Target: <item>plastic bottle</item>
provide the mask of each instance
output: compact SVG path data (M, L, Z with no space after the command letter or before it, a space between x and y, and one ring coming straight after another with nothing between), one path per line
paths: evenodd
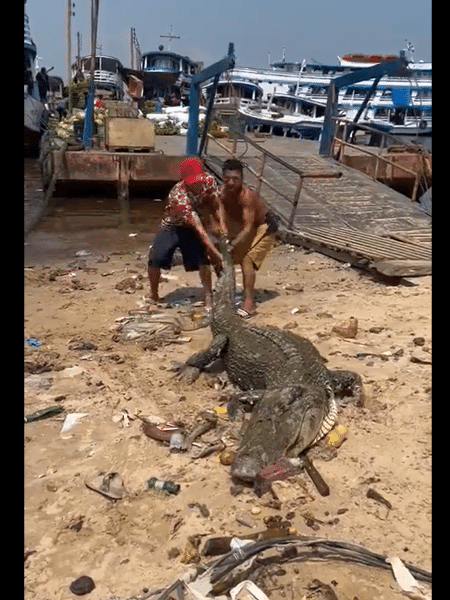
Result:
M155 477L151 477L153 478L148 479L147 484L148 489L153 489L167 493L177 495L180 490L180 485L174 483L170 481L165 481L159 480Z
M54 416L64 411L64 407L60 405L56 405L42 409L41 409L24 417L24 423L27 423Z

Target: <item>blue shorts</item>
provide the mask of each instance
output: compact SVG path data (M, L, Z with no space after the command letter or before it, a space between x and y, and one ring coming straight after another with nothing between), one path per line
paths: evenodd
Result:
M170 269L172 262L174 253L177 248L180 248L183 260L184 267L186 271L194 271L198 270L200 265L206 265L210 264L206 254L205 248L198 238L194 230L188 227L170 226L164 226L158 232L155 237L152 248L149 253L148 266L163 269Z

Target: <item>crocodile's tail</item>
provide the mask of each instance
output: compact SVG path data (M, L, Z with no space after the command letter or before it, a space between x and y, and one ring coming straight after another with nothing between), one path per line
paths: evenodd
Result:
M215 283L212 317L213 322L224 318L228 318L232 315L235 315L235 309L234 304L235 300L235 270L233 260L227 246L225 238L217 238L215 243L222 256L222 270Z

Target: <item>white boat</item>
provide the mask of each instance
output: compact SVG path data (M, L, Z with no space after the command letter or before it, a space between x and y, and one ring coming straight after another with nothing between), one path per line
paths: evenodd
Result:
M296 137L307 139L318 140L322 131L324 120L325 104L289 94L273 94L270 98L268 103L258 105L252 104L239 107L239 113L245 123L247 130L273 134L288 137Z
M382 77L359 122L396 134L405 135L432 135L432 64L428 62L410 60L408 62L408 75L391 74ZM263 88L263 99L267 102L278 95L295 97L325 105L327 99L328 87L332 79L353 71L395 58L394 55L383 56L375 55L346 55L338 58L339 65L326 65L315 63L281 61L273 64L271 69L254 69L237 67L230 72L230 78L251 82ZM339 90L338 106L340 110L345 112L348 118L353 118L374 82L370 79Z
M38 88L36 80L37 64L36 60L37 56L37 49L31 37L28 15L24 14L24 151L27 155L31 154L34 155L39 152L39 143L45 128L48 114L45 104L40 101Z

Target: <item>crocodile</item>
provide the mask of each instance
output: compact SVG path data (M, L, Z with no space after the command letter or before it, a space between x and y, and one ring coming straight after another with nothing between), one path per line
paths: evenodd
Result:
M230 382L240 390L232 398L227 408L232 419L239 405L250 407L252 411L248 424L231 466L232 478L254 483L259 469L284 456L296 456L316 443L330 431L336 422L337 410L335 395L352 395L360 406L363 402L362 378L355 372L328 370L323 358L311 341L290 331L270 326L259 327L246 324L236 315L234 298L235 294L235 274L233 262L224 239L219 239L215 242L222 255L222 270L215 283L210 324L212 339L209 347L191 356L185 363L183 377L193 380L200 372L220 357Z

